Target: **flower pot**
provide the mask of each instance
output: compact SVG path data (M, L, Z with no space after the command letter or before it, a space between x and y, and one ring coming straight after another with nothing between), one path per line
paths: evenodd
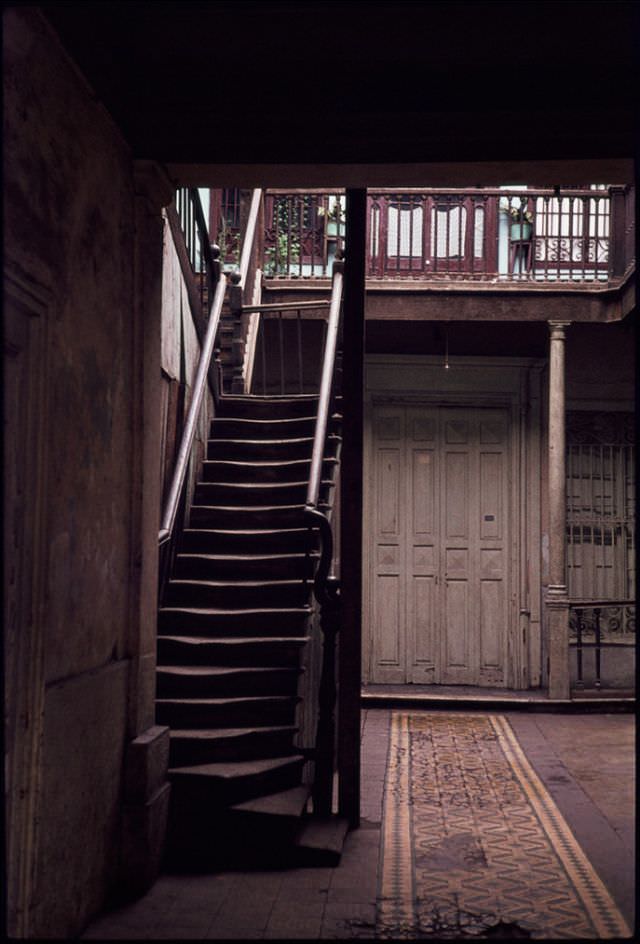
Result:
M510 239L513 241L526 241L531 239L532 233L532 223L527 221L522 221L518 222L512 222L510 228Z

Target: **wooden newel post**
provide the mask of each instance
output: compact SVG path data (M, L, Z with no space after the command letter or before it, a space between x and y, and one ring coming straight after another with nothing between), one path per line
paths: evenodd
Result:
M319 692L319 711L316 740L316 762L313 792L314 815L329 816L332 812L332 802L336 736L335 732L336 678L336 640L340 625L340 585L337 577L331 576L327 578L320 611L320 619L323 636L323 648L322 671Z
M233 325L232 350L232 393L239 394L244 393L244 383L242 374L243 362L243 338L242 325L243 287L241 283L241 273L237 271L232 273L230 277L229 302Z

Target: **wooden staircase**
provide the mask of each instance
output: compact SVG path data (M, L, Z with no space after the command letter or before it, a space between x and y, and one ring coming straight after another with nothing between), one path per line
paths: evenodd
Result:
M303 650L308 640L318 536L303 520L318 397L308 396L280 397L224 396L213 424L205 462L159 614L157 677L157 723L171 727L169 775L172 787L167 848L169 863L182 866L275 866L335 862L347 825L333 821L319 840L316 824L306 816L310 787L304 774L309 752L297 747L299 691ZM330 505L340 441L338 419L333 417L323 466L320 509Z

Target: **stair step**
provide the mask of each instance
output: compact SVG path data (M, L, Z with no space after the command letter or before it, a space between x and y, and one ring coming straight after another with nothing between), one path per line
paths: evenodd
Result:
M286 757L203 764L169 768L168 774L172 787L171 801L183 807L186 802L194 808L212 808L216 805L236 805L264 794L280 792L300 785L300 778L305 760L303 756L294 754Z
M179 729L170 731L170 767L176 767L197 764L280 757L296 753L293 743L293 738L298 729L295 725L264 726L263 727L200 729Z
M241 529L257 528L262 527L268 529L300 527L304 521L304 505L301 503L292 505L266 505L246 506L192 505L190 516L190 527L203 526L209 528L223 529L234 527ZM318 507L322 510L327 508L326 503L319 503Z
M309 548L318 544L318 530L311 531L306 527L290 528L236 529L195 528L190 527L182 531L182 551L186 553L256 553L289 553L304 552Z
M172 574L178 579L210 579L262 580L291 578L312 579L319 554L281 554L259 555L254 554L234 555L210 554L189 554L181 553L176 556Z
M192 872L195 865L205 868L267 869L291 867L294 862L295 842L311 789L305 785L298 785L226 807L207 828L203 828L203 817L193 810L172 811L175 826L169 833L171 865L181 866Z
M203 464L203 480L213 482L232 482L236 483L247 482L255 483L289 481L301 481L308 482L310 471L310 459L294 459L277 462L271 461L246 461L206 460ZM332 480L337 462L336 458L323 461L323 479Z
M240 395L225 395L220 399L218 407L218 416L226 416L256 418L266 418L304 416L317 412L318 395L304 395L276 396Z
M258 665L267 666L298 666L300 654L309 637L250 637L246 638L230 637L213 640L198 636L158 636L158 663L164 665L194 665L198 664L224 666Z
M263 483L236 482L232 483L220 482L202 481L197 483L194 496L194 504L201 505L234 506L285 505L304 504L307 498L308 481ZM323 480L320 485L320 497L322 501L327 502L334 483L329 480Z
M159 665L157 669L157 694L159 698L182 697L232 697L268 695L296 695L299 676L302 670L296 667L273 666L269 667L215 667L211 666Z
M295 842L295 859L297 867L334 867L340 863L345 838L348 831L348 819L336 816L321 817L311 816L303 821L298 835Z
M173 729L185 729L238 726L263 726L267 727L294 724L296 707L300 700L298 696L281 696L221 698L171 698L157 699L157 722Z
M217 459L229 461L237 461L257 459L268 460L280 460L309 459L312 453L313 437L298 437L276 440L212 439L207 442L207 459ZM336 435L331 433L326 439L325 457L336 457L341 438Z
M260 817L291 818L299 825L300 817L304 814L310 794L310 786L302 785L291 789L271 794L233 805L230 809L234 813L241 813L248 819L256 819Z
M168 582L165 593L165 600L169 606L183 605L197 607L210 607L234 609L240 606L247 608L255 607L276 609L305 606L309 601L312 588L311 583L300 580L226 581L176 579Z
M211 637L270 635L279 636L285 635L300 636L311 611L309 607L301 607L274 609L254 608L227 610L214 608L176 607L163 606L159 611L159 623L162 634L183 635L187 636L200 635Z
M210 438L260 440L276 440L306 436L313 436L315 432L316 418L315 414L311 416L252 418L243 418L231 416L217 416L210 422Z

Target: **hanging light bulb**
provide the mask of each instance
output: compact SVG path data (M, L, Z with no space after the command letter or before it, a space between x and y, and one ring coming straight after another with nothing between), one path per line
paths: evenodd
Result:
M444 369L448 370L449 368L448 342L448 333L445 329L445 354Z

